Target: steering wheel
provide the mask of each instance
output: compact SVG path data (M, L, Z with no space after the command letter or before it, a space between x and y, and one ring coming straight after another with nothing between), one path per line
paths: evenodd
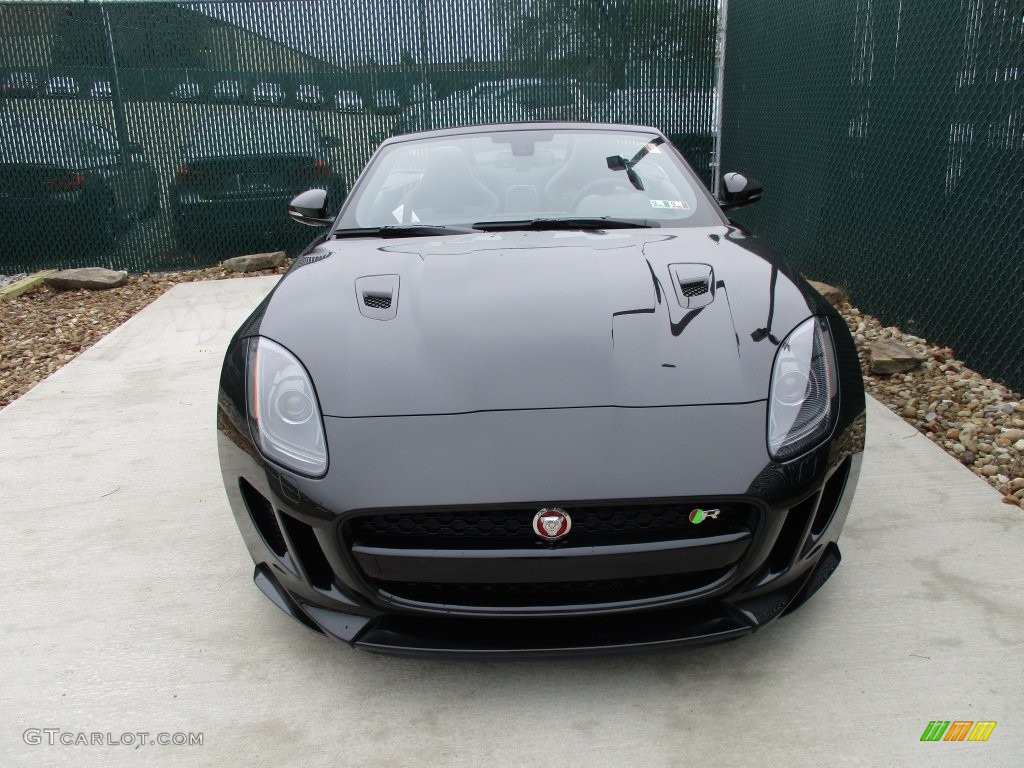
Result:
M592 181L585 186L574 196L571 206L574 211L584 199L591 195L603 195L626 194L638 192L623 174Z

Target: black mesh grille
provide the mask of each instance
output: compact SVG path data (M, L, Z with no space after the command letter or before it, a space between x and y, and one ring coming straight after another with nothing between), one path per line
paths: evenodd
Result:
M246 506L257 529L270 549L279 557L283 557L287 550L285 540L270 502L243 478L239 478L239 485Z
M282 512L281 521L288 533L293 545L292 557L300 563L310 582L317 588L326 590L330 588L334 580L334 574L311 526L287 514Z
M541 540L531 525L542 504L490 508L404 510L352 517L342 528L343 543L350 547L357 544L394 550L492 550L555 547L562 549L639 544L666 541L689 541L699 547L700 541L727 534L754 532L761 520L760 508L749 502L679 501L668 502L590 505L564 503L559 506L573 519L570 533L555 544ZM526 582L510 573L506 582L493 583L493 577L481 582L468 578L462 583L434 577L435 572L425 568L422 581L369 579L385 599L394 598L434 605L459 605L481 608L590 605L672 596L706 588L727 575L735 564L729 563L714 570L601 580L615 572L580 575L586 581Z
M364 305L370 308L379 309L389 309L391 306L392 300L391 296L383 296L364 294L363 299Z
M532 522L541 505L529 507L435 511L431 510L376 514L354 518L349 524L350 541L385 547L404 547L427 546L431 548L458 547L503 548L539 543L540 539L532 530ZM753 528L755 511L751 505L739 503L712 503L683 502L645 505L563 506L572 519L572 531L561 542L562 546L637 543L651 541L698 538ZM699 508L719 511L717 516L694 525L689 518L691 511Z
M419 602L484 607L506 607L605 603L659 597L687 592L703 587L716 581L727 573L728 569L678 575L576 582L477 584L382 582L381 587L389 595L407 600Z
M688 298L702 295L708 293L709 290L707 281L703 280L701 281L689 282L680 284L680 289L683 295Z
M822 493L811 529L812 536L820 536L831 521L841 499L852 464L852 458L848 457L826 482L823 488Z

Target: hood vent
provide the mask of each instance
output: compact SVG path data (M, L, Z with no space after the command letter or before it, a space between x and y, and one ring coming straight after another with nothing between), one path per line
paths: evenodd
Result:
M357 305L362 315L370 319L379 320L389 320L396 317L399 288L399 276L392 274L360 277L355 282Z
M321 261L331 256L333 252L327 251L320 251L314 250L298 256L293 265L293 269L297 269L307 265Z
M695 264L670 264L669 269L677 299L684 309L693 309L706 306L713 301L715 290L714 272L710 265L694 263Z
M696 281L694 282L680 283L680 289L684 297L693 298L708 293L710 289L707 281Z

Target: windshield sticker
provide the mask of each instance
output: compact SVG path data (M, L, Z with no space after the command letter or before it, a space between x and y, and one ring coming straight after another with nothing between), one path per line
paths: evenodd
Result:
M650 199L651 208L662 209L678 210L685 211L690 211L690 206L686 201L672 200L662 200Z
M403 217L405 206L402 204L392 211L392 214L397 222L403 223ZM415 212L411 212L410 221L414 223L419 223L420 221Z

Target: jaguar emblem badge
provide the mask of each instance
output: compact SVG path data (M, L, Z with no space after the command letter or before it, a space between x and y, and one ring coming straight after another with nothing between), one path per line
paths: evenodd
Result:
M535 516L533 522L533 530L540 538L550 541L560 539L570 532L572 524L570 516L562 509L555 507L541 509Z

